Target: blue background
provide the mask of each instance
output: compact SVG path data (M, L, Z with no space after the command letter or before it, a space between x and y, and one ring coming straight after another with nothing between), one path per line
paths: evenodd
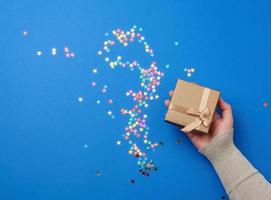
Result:
M234 110L235 122L235 140L239 148L267 179L271 179L270 126L270 107L264 108L262 103L271 101L271 87L270 80L271 24L270 1L238 1L234 0L222 1L178 0L156 1L106 1L102 0L90 1L85 0L75 1L39 1L35 0L19 1L0 0L0 200L27 199L156 199L203 199L210 200L221 199L225 192L217 176L208 161L196 151L188 139L173 126L164 122L165 108L162 103L167 97L168 91L174 87L178 78L193 81L220 90L224 99L230 102ZM130 108L134 102L125 96L125 92L129 89L139 90L139 81L138 74L127 69L110 70L101 57L97 57L97 51L102 47L105 32L109 32L117 27L127 30L135 24L144 28L143 33L154 50L159 69L166 73L158 90L161 99L151 103L148 113L151 138L156 141L163 141L164 145L149 155L158 166L158 170L146 178L137 172L136 160L127 154L128 146L123 140L120 147L114 143L120 138L128 118L119 114L120 107ZM129 49L115 49L122 55L131 56L146 66L153 60L143 53L142 46L135 45ZM77 54L74 59L66 59L63 54L63 46L67 46ZM195 66L196 72L188 79L183 67ZM103 95L100 90L103 84L108 84L108 92ZM110 108L117 118L111 119L106 113ZM54 47L59 50L54 58L49 51ZM94 75L90 72L96 66L100 72ZM106 103L108 98L113 98L114 102L111 106ZM97 80L97 88L91 88L90 83ZM36 56L36 50L42 50L43 56ZM30 33L27 37L22 36L23 29ZM77 100L80 95L85 98L81 104ZM96 176L96 171L101 171L103 176ZM102 101L101 105L96 104L97 98ZM175 46L173 41L179 41L179 45ZM181 144L176 144L177 139L181 139ZM170 65L169 69L164 68L166 64ZM135 180L134 184L129 183L131 179ZM86 143L89 148L83 148Z

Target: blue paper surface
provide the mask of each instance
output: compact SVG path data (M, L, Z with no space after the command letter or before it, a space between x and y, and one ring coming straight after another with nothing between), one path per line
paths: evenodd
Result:
M205 158L201 156L186 137L175 127L164 122L165 112L164 101L168 96L168 91L174 88L177 78L193 81L221 91L222 97L232 105L235 122L235 140L237 145L247 158L270 180L271 176L270 129L270 106L264 107L264 102L271 103L270 64L271 40L271 25L270 1L198 1L192 0L172 1L123 1L119 0L42 1L27 0L23 1L6 1L0 0L0 172L0 199L6 200L81 199L173 199L203 199L210 200L221 199L225 192L213 168ZM128 118L119 113L119 107L130 108L134 102L124 95L128 89L139 89L140 80L137 72L121 69L111 70L97 52L103 45L105 33L117 28L129 30L134 24L144 28L143 33L155 52L154 58L147 57L140 45L134 45L130 48L117 48L112 51L112 55L122 55L137 60L146 67L155 59L160 70L165 73L158 88L159 99L151 103L147 112L151 139L158 142L163 141L163 145L149 154L159 169L148 177L139 175L135 159L127 153L129 145L121 139ZM75 58L66 58L63 52L63 47L69 47L75 54ZM187 77L184 67L196 67L191 77ZM115 119L111 119L107 114L109 109L114 113ZM57 55L51 56L51 48L57 48ZM103 85L109 86L105 95L101 91ZM92 72L93 68L99 69L95 76ZM96 87L90 86L93 81L98 82ZM107 103L109 98L113 99L112 106ZM115 145L118 139L122 140L121 145ZM41 56L35 55L39 50L43 52ZM83 97L83 102L78 102L78 97ZM22 31L27 31L28 35L24 36ZM96 100L102 101L98 106ZM178 139L181 143L175 144Z

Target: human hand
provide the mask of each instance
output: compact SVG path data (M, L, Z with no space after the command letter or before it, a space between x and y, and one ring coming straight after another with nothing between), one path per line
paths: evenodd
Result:
M233 118L231 106L221 98L220 97L218 104L219 107L221 111L221 115L217 112L215 112L213 120L208 134L206 134L202 135L197 133L191 132L185 133L190 139L195 146L199 149L201 149L205 147L215 136L222 134L233 128ZM168 99L164 101L167 108L170 104L170 100ZM172 97L173 95L173 91L169 91L169 96Z

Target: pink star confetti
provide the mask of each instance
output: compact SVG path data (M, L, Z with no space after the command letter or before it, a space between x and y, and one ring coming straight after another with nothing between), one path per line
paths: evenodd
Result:
M64 47L64 52L66 57L69 58L74 58L75 57L75 53L70 51L69 47Z
M268 102L264 102L263 105L266 109L268 106Z
M187 74L187 77L191 77L194 72L195 72L195 68L193 67L189 68L184 68L184 70Z
M152 142L149 138L149 128L147 124L147 115L145 109L149 108L149 101L159 99L156 88L160 85L160 80L165 74L159 70L155 61L151 62L149 68L144 68L135 60L128 61L123 59L123 58L120 54L114 58L109 57L112 48L116 43L120 43L123 47L127 47L131 43L137 43L143 46L145 53L154 58L154 52L142 34L143 28L138 28L137 26L133 26L130 30L126 31L119 29L113 30L111 35L107 35L102 48L97 51L99 56L103 55L105 61L112 70L118 67L124 68L128 68L132 71L137 71L141 80L140 89L136 91L130 90L126 92L126 96L131 98L134 103L133 107L130 109L126 109L122 108L120 112L123 115L128 115L129 119L125 128L123 136L125 140L130 146L127 154L133 155L137 160L137 164L142 175L149 176L149 170L157 170L152 160L149 160L145 151L154 151L158 144L157 142ZM140 138L144 147L145 145L145 150L138 146L134 140L139 140ZM107 87L102 87L102 93L107 92ZM110 110L106 113L113 118L113 114ZM108 103L110 104L113 102L109 100Z

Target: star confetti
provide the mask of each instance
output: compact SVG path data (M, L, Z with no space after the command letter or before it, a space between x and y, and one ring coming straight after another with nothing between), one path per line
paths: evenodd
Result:
M264 102L263 105L266 109L268 106L268 102Z
M184 68L185 73L186 71L187 77L191 77L194 72L195 72L195 68L193 67L191 68Z
M80 103L83 102L84 98L83 100L83 97L78 97L78 100Z
M54 57L56 54L56 48L52 48L51 51L51 53Z
M103 175L103 173L99 170L96 171L96 176L98 176L98 177Z
M37 56L41 56L42 55L42 51L38 50L36 53Z
M98 72L97 68L93 68L92 72L93 74L97 74Z
M111 34L106 35L106 38L101 49L97 51L99 56L103 56L103 59L109 67L113 70L118 67L127 68L137 73L141 82L139 86L140 88L136 90L131 89L124 94L134 102L131 109L127 109L121 108L120 112L123 115L128 115L129 118L125 127L123 136L125 140L129 145L128 154L134 156L137 160L139 171L142 175L148 176L150 175L149 170L157 170L157 168L154 164L154 162L147 157L147 151L153 151L158 147L158 143L150 140L149 135L150 137L149 127L147 124L147 114L146 112L149 106L149 101L157 100L159 96L156 88L160 85L160 81L164 74L163 72L159 71L156 61L151 62L148 68L143 68L137 60L125 60L120 54L115 57L111 57L111 48L115 46L117 42L126 48L132 43L136 43L143 46L144 52L151 57L154 57L154 52L142 34L143 28L134 26L129 30L125 31L120 29L113 30ZM102 88L102 93L107 92L107 86ZM112 111L108 110L107 115L113 117ZM143 148L139 147L137 144L141 142L143 144ZM134 183L133 178L130 183ZM108 101L109 105L110 101Z
M119 140L117 140L116 145L119 145L117 146L121 145L121 141Z
M70 51L69 47L64 47L64 52L66 57L69 58L74 58L75 57L75 53Z
M26 31L22 31L22 35L25 37L29 36L28 35L28 32Z
M75 53L74 52L70 52L69 48L68 47L64 47L64 56L67 58L71 58L75 57ZM57 54L57 49L58 48L55 47L51 48L48 52L50 51L50 53L52 56L56 56ZM40 56L44 53L40 50L39 50L35 52L37 53L35 54L38 56ZM29 33L24 33L27 34Z

